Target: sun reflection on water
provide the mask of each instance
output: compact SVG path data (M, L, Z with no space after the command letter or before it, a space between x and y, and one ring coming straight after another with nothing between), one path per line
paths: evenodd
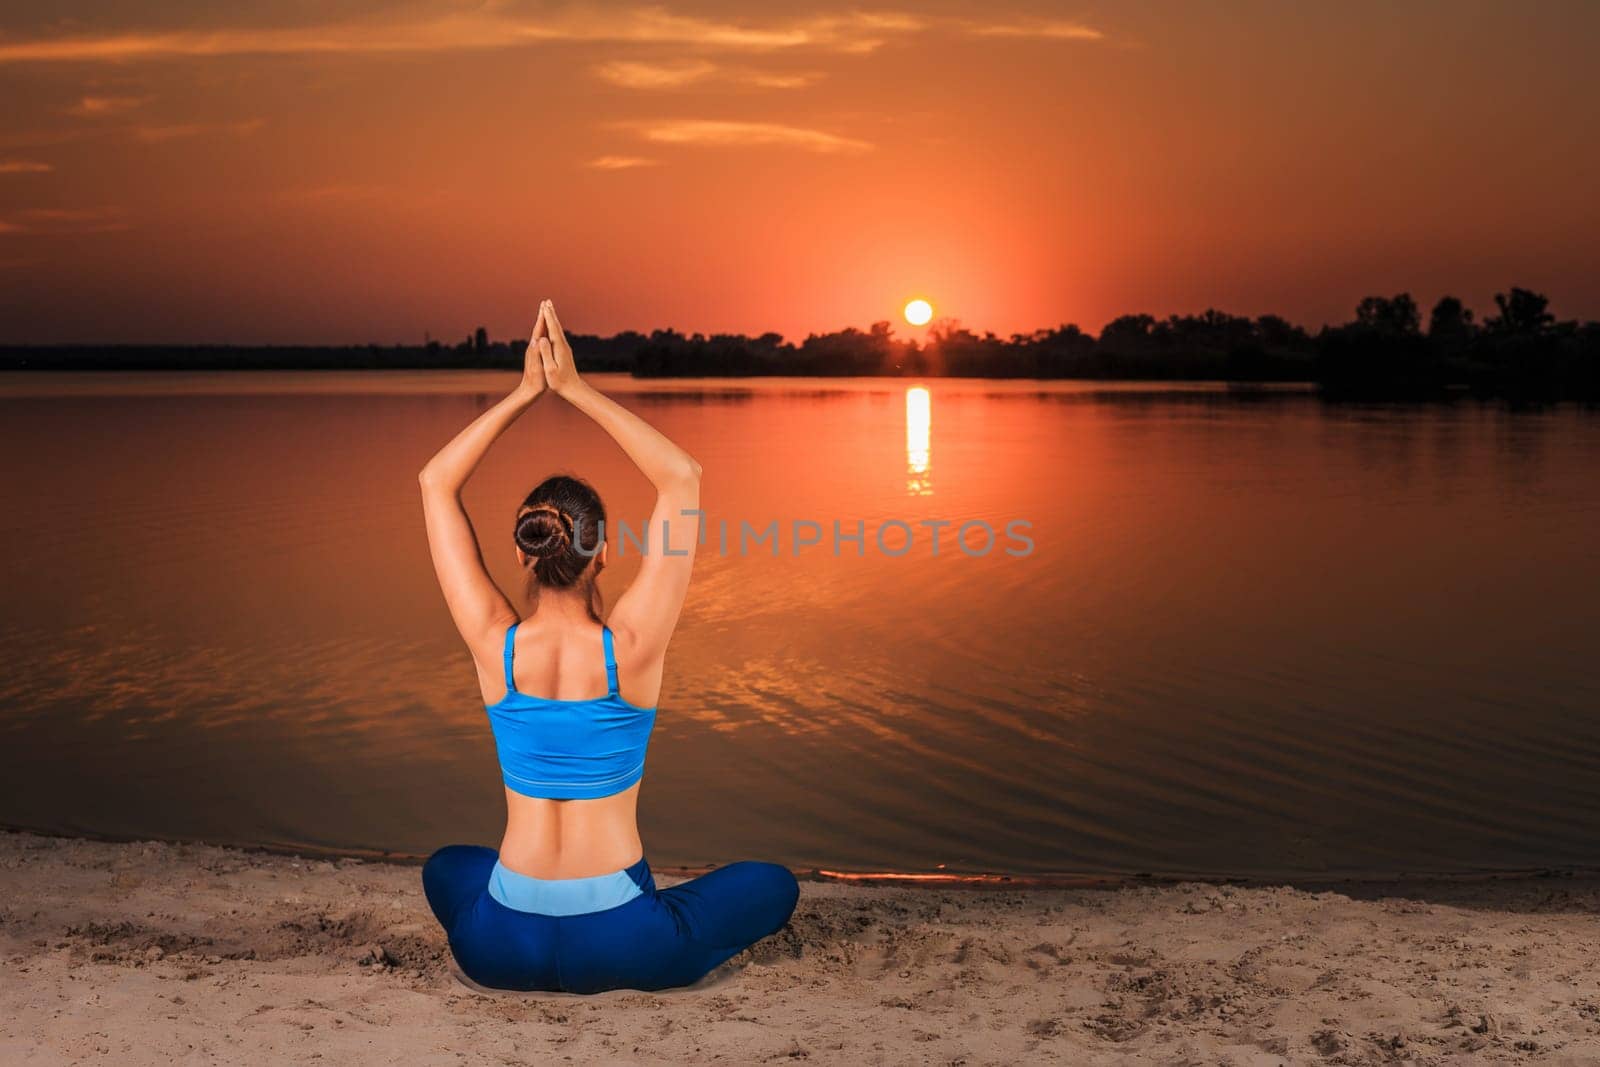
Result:
M906 390L907 491L911 496L926 496L932 494L931 473L931 397L928 388L914 385Z

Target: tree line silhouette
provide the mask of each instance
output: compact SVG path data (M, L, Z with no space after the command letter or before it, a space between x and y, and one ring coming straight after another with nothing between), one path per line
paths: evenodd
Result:
M776 333L688 335L669 329L604 337L570 334L581 370L623 372L642 377L882 376L1060 379L1217 380L1236 382L1314 382L1331 399L1426 400L1464 394L1524 401L1600 399L1600 322L1557 321L1544 295L1515 287L1495 296L1496 312L1479 323L1459 299L1447 295L1433 306L1424 330L1420 309L1409 293L1360 300L1353 321L1312 333L1277 316L1241 317L1215 310L1180 316L1123 315L1107 324L1097 338L1072 324L1006 337L973 333L954 320L937 321L923 342L896 338L889 322L809 336L795 344ZM521 365L526 341L494 342L482 327L454 346L431 340L420 346L12 346L0 350L0 369L293 369L514 368Z

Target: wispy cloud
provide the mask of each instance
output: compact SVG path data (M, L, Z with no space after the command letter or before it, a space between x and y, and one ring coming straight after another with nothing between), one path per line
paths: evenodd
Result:
M29 174L49 173L54 169L52 165L48 163L30 160L0 160L0 175Z
M0 151L29 150L56 146L80 140L84 137L82 129L58 127L53 129L22 129L8 132L0 130Z
M169 57L199 57L253 54L345 54L502 48L546 41L576 41L680 45L708 49L755 51L812 48L858 53L878 49L888 36L912 33L929 25L922 17L898 12L856 12L772 20L718 18L675 13L662 6L644 6L618 12L595 6L529 17L493 8L429 18L368 19L292 27L244 27L183 30L136 30L93 35L11 37L0 43L0 63L120 61Z
M135 109L149 101L150 97L85 95L77 103L66 109L69 114L87 118L99 118L119 115Z
M603 80L625 88L637 90L674 90L713 81L741 84L770 89L793 89L809 85L821 76L814 73L786 73L739 67L728 67L706 60L697 60L675 63L659 63L617 60L600 64L594 68L595 74Z
M694 119L668 119L618 123L636 131L647 140L661 144L707 146L775 146L795 148L818 153L865 152L873 147L870 143L814 129L771 123Z
M659 165L659 161L642 157L614 155L603 155L587 162L586 166L591 168L605 170L621 170L655 166Z
M132 131L135 139L147 143L158 143L216 133L231 134L237 136L246 136L255 132L265 124L262 118L230 122L205 122L158 125L143 125L134 127Z
M754 71L746 71L739 74L738 79L761 88L788 89L803 88L821 79L821 73L785 73Z
M0 234L56 235L109 232L130 229L129 225L120 208L101 207L97 208L34 208L11 213L8 217L0 218Z
M985 23L969 22L966 27L968 32L978 36L997 37L1089 41L1103 40L1105 35L1100 31L1080 23L1057 20L1024 20Z
M719 72L718 66L710 61L703 60L674 64L662 64L642 62L614 61L598 65L594 72L601 79L626 88L648 90L675 89L706 80Z

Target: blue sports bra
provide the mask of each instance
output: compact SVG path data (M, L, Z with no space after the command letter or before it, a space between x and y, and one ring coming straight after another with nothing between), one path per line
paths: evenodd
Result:
M587 700L558 700L519 693L513 679L514 637L520 621L507 628L504 649L506 695L496 704L486 706L506 787L522 795L552 799L590 799L614 795L640 781L657 709L634 706L620 696L612 633L607 626L602 631L608 687L606 696Z

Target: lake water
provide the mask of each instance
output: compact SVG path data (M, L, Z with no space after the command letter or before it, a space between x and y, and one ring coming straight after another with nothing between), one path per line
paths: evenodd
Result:
M674 642L640 805L647 852L658 866L690 866L749 857L833 870L1330 875L1525 868L1600 863L1600 416L1571 409L1519 414L1490 407L1346 408L1297 393L958 381L643 382L596 379L703 461L707 517L735 531L725 556L712 529ZM445 842L496 843L504 810L492 742L468 653L451 625L429 564L414 474L436 449L512 385L506 373L240 373L0 377L0 436L7 459L0 547L0 823L50 831L423 855ZM491 571L508 593L521 588L509 532L516 503L545 474L569 469L594 481L615 519L643 522L652 493L607 437L560 401L548 399L503 436L465 492ZM782 524L781 554L737 552L737 523ZM956 550L953 529L978 519L1002 532L987 556ZM613 601L638 562L614 545L603 587ZM880 552L874 533L893 519L912 527L905 554ZM832 551L832 521L866 529L865 553ZM1031 554L1006 554L1005 523L1026 520ZM794 521L819 522L824 544L792 551ZM924 521L950 521L935 554Z

